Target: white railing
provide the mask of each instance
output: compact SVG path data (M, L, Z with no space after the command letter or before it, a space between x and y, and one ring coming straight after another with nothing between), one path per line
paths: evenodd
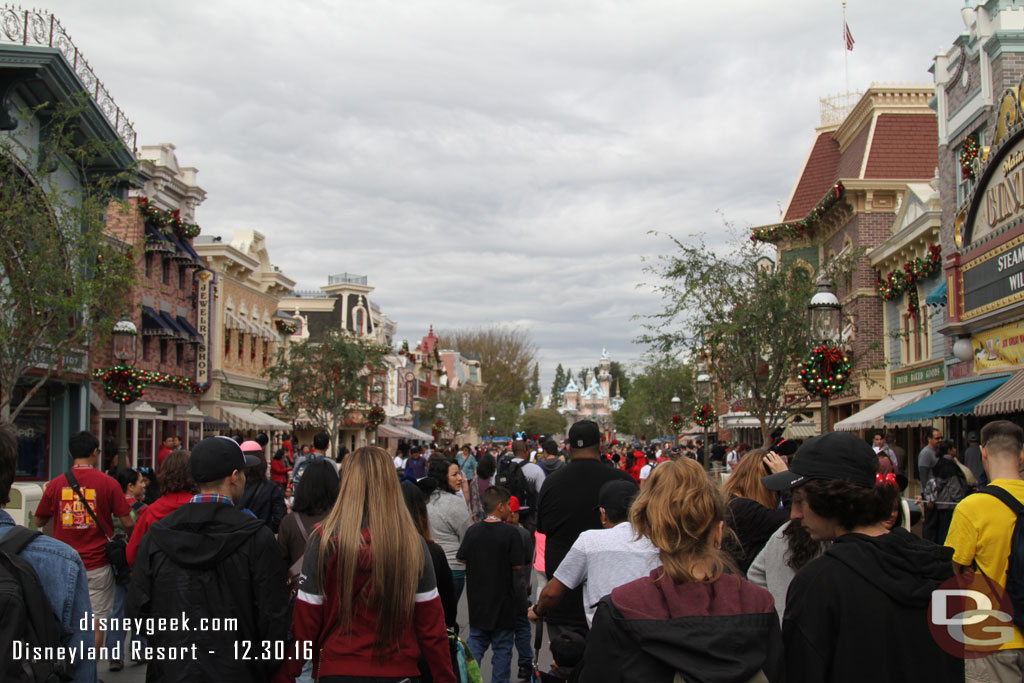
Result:
M60 52L71 66L83 88L92 98L124 143L135 153L137 136L134 126L121 109L117 106L109 92L103 85L60 23L53 14L39 10L27 10L6 4L0 10L0 43L54 48Z
M864 94L860 92L848 92L819 99L821 120L820 125L824 126L842 123Z

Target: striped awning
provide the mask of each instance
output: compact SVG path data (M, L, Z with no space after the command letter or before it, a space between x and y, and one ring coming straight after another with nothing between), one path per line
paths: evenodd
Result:
M819 435L820 428L815 421L803 421L801 422L793 422L786 426L782 434L783 439L805 440Z
M221 406L221 416L232 428L244 430L282 430L286 431L291 429L291 425L259 410L253 409L247 409L230 406Z
M380 424L377 428L377 434L379 437L390 438L408 438L408 435L403 430L388 424Z
M1024 412L1024 371L1018 371L1004 384L997 389L989 396L975 406L975 415L981 416L1004 415L1013 413Z

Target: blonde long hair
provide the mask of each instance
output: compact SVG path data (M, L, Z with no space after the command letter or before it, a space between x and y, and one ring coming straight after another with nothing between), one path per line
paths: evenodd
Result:
M375 656L382 659L398 649L400 636L413 618L416 590L423 563L420 537L407 510L391 457L381 448L370 446L358 449L344 458L338 499L322 524L318 562L320 585L324 585L326 566L333 554L337 564L339 626L344 634L351 631L356 603L362 602L377 614L374 650ZM354 592L360 551L365 544L362 537L363 527L369 528L370 546L372 557L369 579L357 596Z
M665 573L676 582L714 581L723 573L728 561L712 539L715 531L725 519L726 509L724 498L702 467L693 459L681 458L674 461L666 461L655 467L631 508L630 521L638 535L646 536L659 550ZM695 561L709 561L712 568L706 579L697 579L691 571Z
M778 494L768 489L762 484L761 478L771 473L764 467L764 457L768 451L764 449L756 449L747 453L741 460L724 485L723 491L727 496L732 495L753 500L770 509L776 509L779 504Z

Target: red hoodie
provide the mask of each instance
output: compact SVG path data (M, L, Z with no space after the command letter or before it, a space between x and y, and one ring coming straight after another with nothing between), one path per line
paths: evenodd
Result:
M190 500L193 494L187 491L176 491L162 496L153 503L145 508L137 520L128 543L126 553L129 564L134 565L138 549L143 536L152 524L167 516Z
M335 557L330 558L326 568L323 587L319 587L317 566L320 538L320 531L311 533L303 562L302 573L293 613L293 631L296 641L312 641L314 660L313 677L332 676L384 677L419 677L418 661L422 651L436 683L455 683L456 679L453 673L442 604L437 590L433 567L425 541L421 541L423 566L416 592L413 618L397 641L398 648L381 660L374 655L374 646L377 612L362 600L356 599L350 634L341 633L338 627L339 617L337 563ZM369 580L372 555L368 528L363 528L364 544L360 547L355 585L357 595ZM290 658L278 671L275 681L294 681L301 670L303 661Z

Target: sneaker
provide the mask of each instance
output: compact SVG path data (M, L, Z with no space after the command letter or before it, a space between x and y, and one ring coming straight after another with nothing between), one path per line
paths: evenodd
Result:
M113 672L117 672L123 670L124 666L123 660L111 660L109 664L109 671Z
M520 665L518 672L518 677L519 681L529 681L533 674L533 669L532 665Z

